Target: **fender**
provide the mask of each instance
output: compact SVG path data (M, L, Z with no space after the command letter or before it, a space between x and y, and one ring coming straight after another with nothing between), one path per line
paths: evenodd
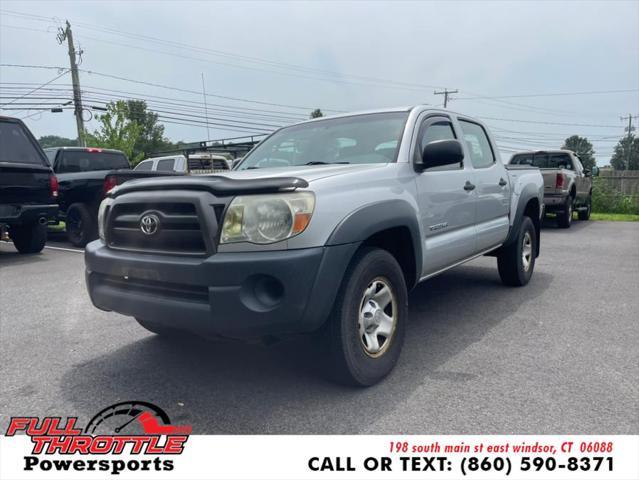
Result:
M329 237L325 245L330 246L364 241L373 235L386 229L398 227L408 227L413 243L415 263L415 270L418 279L422 270L422 244L417 213L413 207L407 201L398 199L378 202L366 205L350 213L338 224Z
M507 246L511 244L516 240L523 217L526 206L531 199L536 199L539 201L537 186L533 184L528 184L522 191L519 197L513 223L506 239L503 244L503 246ZM539 257L540 247L540 228L537 228L537 240L536 257ZM532 219L538 226L541 219ZM541 202L540 200L540 210L542 207Z

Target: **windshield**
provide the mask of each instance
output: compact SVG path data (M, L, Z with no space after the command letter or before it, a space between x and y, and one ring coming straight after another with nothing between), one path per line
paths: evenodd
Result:
M124 169L129 169L130 167L127 159L123 153L115 152L107 152L96 150L70 150L64 152L62 158L56 166L56 172L65 173L105 170Z
M325 164L358 164L395 162L402 133L408 116L408 111L387 113L359 115L341 118L329 119L298 125L282 129L266 139L247 155L237 169L267 168Z
M573 168L571 159L569 155L564 153L532 153L528 154L522 154L514 155L511 160L510 164L529 165L537 167L541 169L557 169L562 168L572 170Z

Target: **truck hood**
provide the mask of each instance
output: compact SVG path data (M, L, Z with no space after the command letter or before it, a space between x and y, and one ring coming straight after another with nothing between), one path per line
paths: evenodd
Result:
M389 164L367 164L365 165L324 165L289 168L280 168L233 171L208 175L177 176L157 177L153 179L144 179L128 181L110 191L109 196L114 197L133 191L166 190L200 190L209 191L215 194L226 195L275 192L309 187L311 183L330 177L348 175L358 176L366 171L382 169Z
M309 184L318 180L338 175L362 173L366 171L385 167L388 164L363 164L357 165L339 164L333 165L320 165L293 167L277 168L270 168L247 170L232 171L216 174L214 176L223 176L228 178L240 180L257 179L279 177L294 177L306 180Z

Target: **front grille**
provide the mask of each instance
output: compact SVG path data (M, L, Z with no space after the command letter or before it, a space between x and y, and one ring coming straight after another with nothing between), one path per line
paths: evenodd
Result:
M110 287L140 294L157 296L166 299L172 299L204 303L208 303L209 299L208 292L208 288L203 286L196 286L130 278L126 279L122 277L93 273L95 277L101 283Z
M171 253L189 255L206 255L207 249L204 237L205 230L200 223L195 205L191 203L161 203L115 203L108 215L108 225L106 238L110 248L140 251L152 253ZM146 234L143 230L142 222L145 217L151 217L151 224L157 224L154 230L150 224Z

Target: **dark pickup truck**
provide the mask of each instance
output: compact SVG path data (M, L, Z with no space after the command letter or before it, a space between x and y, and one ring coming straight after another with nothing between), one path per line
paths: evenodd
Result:
M0 116L0 236L6 231L19 252L24 254L40 252L44 247L46 240L46 226L49 221L56 217L58 209L56 202L58 193L57 181L43 151L36 140L23 122L18 119Z
M58 221L65 221L68 240L76 247L84 247L88 242L98 238L97 215L99 204L109 190L118 185L132 179L181 174L169 172L153 172L132 170L126 155L118 150L88 147L61 147L44 149L59 181L59 210Z

